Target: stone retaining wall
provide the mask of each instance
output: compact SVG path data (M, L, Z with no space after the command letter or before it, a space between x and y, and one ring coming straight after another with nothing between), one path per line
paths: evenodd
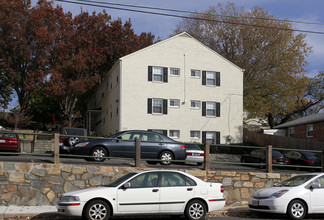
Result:
M131 167L114 167L81 165L73 165L61 164L57 165L51 164L21 163L6 162L0 162L0 190L1 206L13 205L24 206L51 205L56 205L61 194L65 192L108 184L127 173L138 169ZM207 173L199 169L180 169L183 171L198 177L202 180L212 182L219 182L223 184L225 190L224 195L226 199L226 205L237 205L246 204L250 195L258 189L265 187L269 187L283 179L290 177L290 175L277 173L221 171L211 171Z

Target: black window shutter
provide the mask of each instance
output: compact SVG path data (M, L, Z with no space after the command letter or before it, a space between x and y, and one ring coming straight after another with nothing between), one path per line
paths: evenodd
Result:
M202 102L202 116L206 116L206 102Z
M168 82L168 68L164 67L163 70L163 82Z
M168 100L167 99L163 99L163 114L167 114Z
M163 130L163 135L167 136L167 130Z
M152 74L153 70L153 67L152 66L148 66L148 81L152 81L152 77L153 73Z
M220 144L220 132L216 132L216 144Z
M148 99L148 114L152 114L152 99Z
M206 143L206 132L204 131L202 131L202 143Z
M216 117L220 117L220 103L218 102L216 102Z
M216 72L216 86L220 86L220 72Z
M206 85L206 71L202 71L202 85Z

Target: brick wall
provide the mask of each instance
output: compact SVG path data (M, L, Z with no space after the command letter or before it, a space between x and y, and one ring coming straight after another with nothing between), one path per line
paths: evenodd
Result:
M312 123L313 125L313 137L306 137L306 125L304 125L296 126L294 132L295 132L294 135L295 138L305 139L317 141L322 142L324 142L324 122L319 122L317 123Z

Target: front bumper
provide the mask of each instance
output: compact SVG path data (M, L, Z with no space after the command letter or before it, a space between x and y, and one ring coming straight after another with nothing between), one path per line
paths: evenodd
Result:
M260 199L250 198L248 203L249 207L250 210L255 211L261 212L278 213L285 214L287 209L287 205L283 203L280 199L275 199L271 198L267 199Z
M60 203L56 206L58 210L58 213L70 216L82 216L83 206L84 208L85 203L83 202L76 202L73 206L72 203ZM78 205L75 204L77 203Z

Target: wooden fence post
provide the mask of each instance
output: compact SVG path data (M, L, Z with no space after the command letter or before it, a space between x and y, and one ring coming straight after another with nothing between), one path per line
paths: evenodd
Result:
M272 173L272 145L268 145L266 148L266 170L268 173Z
M60 134L59 133L55 133L54 136L54 164L59 164L59 149L60 151L59 142L59 138Z
M139 138L136 138L135 143L135 167L140 167L141 165L141 142Z
M204 169L207 173L209 171L210 165L210 144L211 143L207 142L205 144L204 160Z

